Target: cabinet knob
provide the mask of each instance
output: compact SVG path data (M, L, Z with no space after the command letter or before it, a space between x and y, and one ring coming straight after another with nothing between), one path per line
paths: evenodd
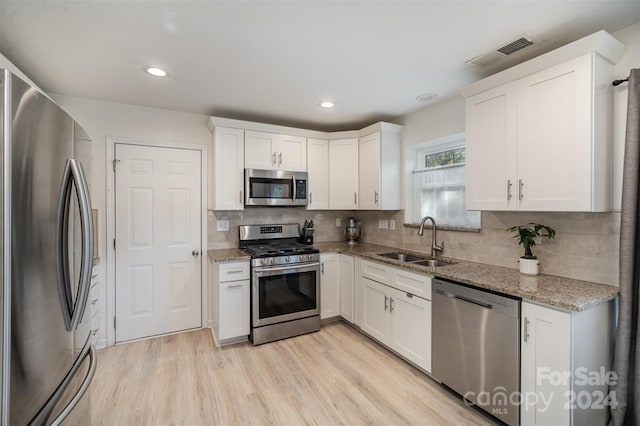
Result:
M200 253L199 251L195 250L193 251L192 252L192 256L194 257L198 257Z

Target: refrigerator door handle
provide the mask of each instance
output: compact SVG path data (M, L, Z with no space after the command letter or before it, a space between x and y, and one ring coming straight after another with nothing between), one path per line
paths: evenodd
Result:
M76 159L68 159L63 176L63 183L59 198L58 231L57 240L58 280L59 292L63 308L63 315L68 331L75 330L81 319L89 296L91 278L93 254L93 227L89 192L82 166ZM82 250L79 285L78 293L75 302L73 296L70 270L69 247L69 220L72 189L75 186L80 212L80 220L82 240Z
M58 203L58 226L56 232L56 255L58 267L57 270L58 274L57 281L63 316L67 331L72 331L71 322L73 311L73 298L70 281L69 244L69 231L68 227L70 211L70 202L72 191L73 179L70 160L68 160L65 166Z
M80 322L84 314L90 293L92 269L93 269L93 255L94 237L91 204L88 185L81 163L77 160L71 158L70 163L80 207L80 216L82 239L82 251L79 289L71 320L72 331L74 330Z
M97 366L97 355L94 346L90 344L88 347L88 351L81 355L76 364L78 366L82 364L86 356L89 356L90 360L89 370L77 392L71 400L58 416L51 424L53 426L59 426L77 405L80 401L88 389L95 374ZM72 370L71 375L76 374L77 368Z

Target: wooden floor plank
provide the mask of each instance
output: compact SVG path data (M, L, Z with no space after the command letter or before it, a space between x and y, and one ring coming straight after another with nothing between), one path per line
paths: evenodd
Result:
M422 425L488 425L496 423L476 410L468 408L456 397L420 371L342 322L334 322L323 326L319 332L254 347L247 342L216 349L209 330L201 330L155 338L116 346L99 351L98 370L90 391L93 424L98 425Z

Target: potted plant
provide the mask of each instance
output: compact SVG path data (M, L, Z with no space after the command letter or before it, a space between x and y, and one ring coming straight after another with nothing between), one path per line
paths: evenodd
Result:
M525 251L524 256L520 257L519 262L521 273L531 275L538 275L539 271L539 263L537 257L532 252L532 247L536 245L536 240L542 241L542 238L546 238L550 239L555 238L556 231L550 227L537 223L531 222L523 226L514 226L507 229L507 231L516 234L512 237L517 239L519 244L523 246Z

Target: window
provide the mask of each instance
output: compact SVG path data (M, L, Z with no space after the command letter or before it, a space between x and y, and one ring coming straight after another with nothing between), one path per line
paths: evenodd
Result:
M480 228L480 211L465 211L465 146L464 133L425 143L411 148L408 153L408 164L411 168L409 193L406 214L407 223L418 224L424 216L433 216L439 225L472 228Z

